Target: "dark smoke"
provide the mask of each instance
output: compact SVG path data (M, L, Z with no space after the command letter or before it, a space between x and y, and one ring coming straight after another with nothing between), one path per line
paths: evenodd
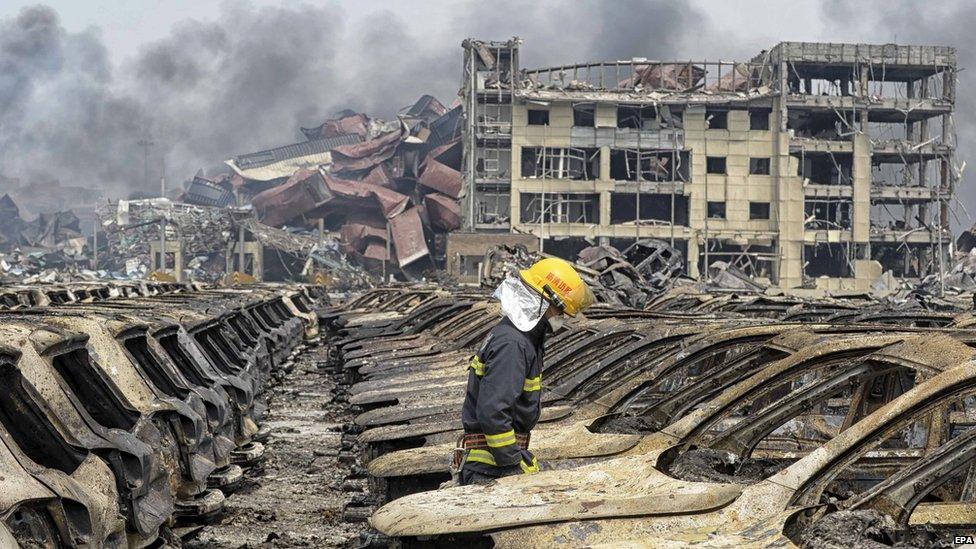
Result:
M146 45L116 68L96 31L72 33L63 29L58 14L48 6L29 7L0 23L0 175L25 181L58 179L62 184L101 189L106 197L123 197L135 192L156 193L163 164L171 188L202 168L214 167L233 155L300 140L299 127L314 125L343 108L389 117L424 93L432 93L449 105L456 97L460 81L461 41L468 36L500 40L519 34L525 41L523 66L633 57L666 58L685 55L700 33L708 32L707 17L692 8L665 1L620 0L614 3L569 1L529 2L503 1L460 4L417 4L417 10L454 9L453 13L418 31L393 12L377 11L355 19L338 6L255 7L245 4L226 4L217 21L187 20L174 26L166 38ZM144 183L143 152L138 141L151 138L150 182Z

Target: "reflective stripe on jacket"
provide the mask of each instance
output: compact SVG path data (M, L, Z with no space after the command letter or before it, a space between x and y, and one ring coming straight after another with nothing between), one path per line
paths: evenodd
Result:
M542 320L531 332L521 332L506 318L491 330L476 354L470 361L466 396L462 412L462 422L466 433L484 433L489 450L470 451L466 462L476 466L480 465L489 469L512 467L518 468L523 456L522 449L516 441L516 433L529 433L539 420L542 381L543 347L548 321Z

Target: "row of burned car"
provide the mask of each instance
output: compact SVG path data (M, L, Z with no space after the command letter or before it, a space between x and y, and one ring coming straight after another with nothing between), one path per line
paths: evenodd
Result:
M0 287L0 534L0 547L159 547L182 526L212 519L220 515L226 494L241 485L246 469L262 464L268 430L259 426L266 406L264 389L287 371L294 353L318 334L317 311L323 298L314 288L264 286L245 289L208 289L182 284L122 283L51 286Z
M545 465L539 474L504 478L485 486L451 486L451 452L461 431L459 415L470 355L499 318L499 307L485 296L428 289L376 289L320 317L332 346L331 366L346 388L368 473L376 541L401 546L541 547L564 546L647 547L713 546L724 547L850 546L852 538L866 543L931 545L976 528L976 320L971 313L946 301L880 302L866 296L817 300L680 291L658 298L647 311L596 307L548 338L543 376L543 418L532 434L530 448Z

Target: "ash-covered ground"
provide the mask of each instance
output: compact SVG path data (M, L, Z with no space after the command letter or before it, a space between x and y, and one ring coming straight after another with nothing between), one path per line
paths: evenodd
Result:
M343 506L354 497L362 484L356 481L345 481L353 465L339 460L342 438L341 425L352 420L345 405L333 400L334 381L326 370L317 368L319 363L326 360L327 347L318 344L297 352L292 372L280 376L279 382L269 390L270 396L268 411L264 423L271 427L271 437L266 445L266 459L263 472L252 471L241 488L227 497L225 516L217 523L206 526L190 539L184 541L183 546L191 549L218 548L340 547L367 529L366 523L343 523Z

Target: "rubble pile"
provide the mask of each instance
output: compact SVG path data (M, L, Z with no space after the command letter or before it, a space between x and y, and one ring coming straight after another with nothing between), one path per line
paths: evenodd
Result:
M766 288L759 284L751 277L736 267L724 261L715 261L708 267L708 274L707 285L712 288L716 289L733 290L753 292L763 292Z
M652 239L645 239L636 242L622 252L611 246L591 246L580 251L576 262L599 302L643 308L651 299L667 288L684 271L682 254L663 241Z
M314 128L302 128L306 141L266 151L238 156L226 162L234 172L211 180L196 176L184 199L220 203L232 192L237 192L253 206L258 221L270 227L315 228L321 223L326 230L339 233L344 254L373 272L398 269L408 279L419 277L443 263L446 232L460 227L461 161L461 106L449 109L427 94L391 121L377 120L362 113L344 112Z
M187 267L194 280L213 282L222 276L224 265L224 253L235 234L233 222L226 210L176 203L164 198L111 202L98 211L101 228L105 233L104 242L99 244L99 268L117 277L144 278L151 266L150 243L160 242L160 227L165 224L165 240L170 241L180 241L188 258Z
M461 163L461 106L447 108L431 95L426 95L388 121L347 110L315 127L301 129L306 141L233 157L222 174L199 171L172 200L163 197L102 203L97 206L98 230L105 235L95 254L96 239L80 231L77 217L69 211L42 215L30 223L21 219L16 203L8 196L0 197L0 277L12 280L64 281L101 278L146 278L152 269L152 244L160 241L179 242L183 261L180 268L192 279L211 283L227 275L228 253L240 238L240 230L280 257L274 258L291 280L323 275L340 288L369 288L375 275L395 275L407 281L430 275L445 262L446 233L460 227Z
M105 232L104 242L100 244L100 272L116 278L145 278L151 266L150 244L160 241L160 227L165 224L165 240L181 242L186 258L185 273L189 279L206 282L217 282L226 276L226 257L231 253L242 229L265 249L294 258L305 266L293 278L307 277L314 272L327 271L329 286L338 291L372 287L374 279L360 267L350 263L342 252L337 234L318 234L303 228L282 229L266 225L256 220L252 209L184 204L164 199L146 199L106 204L99 212L100 225Z
M634 243L622 252L611 246L592 246L579 251L575 266L583 279L593 291L598 302L635 308L643 308L654 297L659 295L684 273L682 254L662 240L644 239ZM486 252L482 267L481 279L483 287L494 288L509 274L528 267L546 255L531 252L523 245L502 245L493 247Z
M29 282L51 282L75 279L95 279L94 273L87 271L89 264L87 238L82 235L79 218L70 210L38 215L33 221L26 221L20 217L20 209L8 193L0 197L0 282L24 281Z
M486 252L482 263L481 282L482 286L488 288L495 288L510 274L514 274L519 270L527 268L542 257L539 253L530 252L524 245L499 245L489 248Z

